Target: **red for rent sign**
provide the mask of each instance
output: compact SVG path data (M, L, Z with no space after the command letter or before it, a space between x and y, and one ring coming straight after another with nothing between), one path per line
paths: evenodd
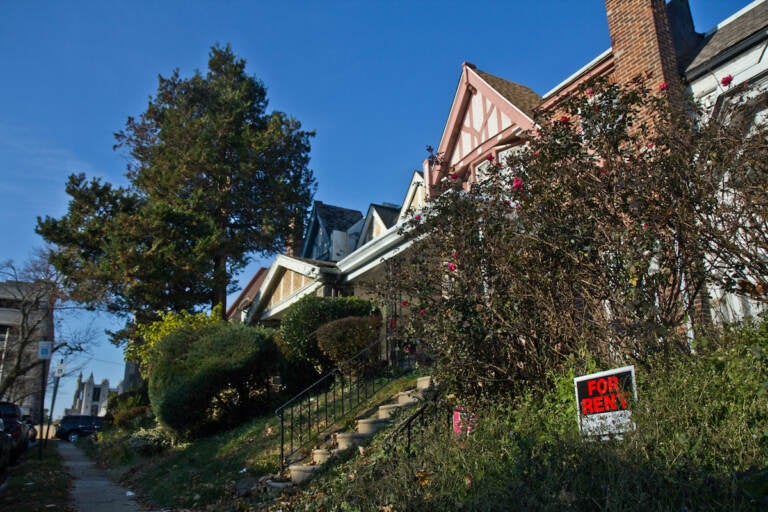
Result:
M634 429L634 425L631 421L631 404L636 397L634 365L574 378L577 405L579 410L579 423L580 431L585 435L606 435L619 434Z

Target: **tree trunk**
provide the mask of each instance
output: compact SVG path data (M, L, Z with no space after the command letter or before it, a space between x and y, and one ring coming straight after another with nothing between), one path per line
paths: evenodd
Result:
M221 305L221 316L222 320L226 320L227 300L227 289L228 281L226 273L226 268L227 256L224 254L219 254L215 256L214 265L214 281L213 300L212 307L216 307L217 305Z

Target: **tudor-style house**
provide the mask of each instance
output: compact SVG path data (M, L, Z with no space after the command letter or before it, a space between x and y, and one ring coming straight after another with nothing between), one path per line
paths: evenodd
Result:
M458 85L436 153L441 156L437 161L423 160L423 171L412 174L403 203L396 216L393 205L371 205L365 217L359 212L317 202L312 212L301 254L278 256L268 270L256 276L230 310L251 323L277 324L284 310L305 294L337 295L365 293L359 282L383 277L385 263L409 246L400 229L403 222L422 208L441 180L450 174L462 179L467 187L482 176L489 155L502 162L508 153L523 144L527 133L535 128L535 113L555 112L560 102L586 81L599 76L623 84L642 77L657 83L681 83L715 115L719 109L725 108L734 89L723 85L723 77L730 76L734 84L746 81L757 86L758 94L764 94L768 77L766 49L768 45L768 1L761 0L753 2L705 34L695 32L688 0L605 0L611 46L581 67L541 97L528 87L488 73L469 63L462 64ZM758 305L716 290L710 290L713 320L730 320L755 312ZM757 112L757 120L764 120L766 114Z

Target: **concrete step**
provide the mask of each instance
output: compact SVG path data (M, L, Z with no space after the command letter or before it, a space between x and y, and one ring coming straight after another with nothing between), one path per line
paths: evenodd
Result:
M412 405L418 403L420 395L416 390L407 390L409 391L404 391L397 394L397 403L400 405Z
M386 427L389 422L389 419L381 419L377 416L375 417L357 420L357 432L361 434L374 434L380 430Z
M336 438L339 450L345 450L355 446L360 446L370 440L371 434L363 434L356 432L342 432L336 434Z
M294 484L299 484L307 480L312 476L313 472L317 470L320 466L319 465L301 464L295 464L290 466L289 465L289 469L291 480Z
M332 451L328 449L314 449L312 452L312 460L314 464L320 465L328 461L333 455Z
M416 389L420 391L424 391L431 390L433 386L433 381L431 376L424 376L417 379Z
M388 404L379 406L378 411L378 417L381 419L389 419L393 413L402 407L402 405L394 403L395 404Z

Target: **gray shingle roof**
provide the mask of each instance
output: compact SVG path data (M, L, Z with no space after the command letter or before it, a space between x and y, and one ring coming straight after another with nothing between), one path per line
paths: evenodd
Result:
M316 213L325 228L329 236L334 230L345 231L356 222L364 217L360 211L325 204L319 201L315 201L315 207Z
M768 1L757 5L742 15L716 30L706 35L694 59L687 68L688 72L714 58L725 51L759 31L768 28Z
M392 227L397 221L400 211L400 206L395 206L372 204L371 206L377 213L386 226L388 228Z

